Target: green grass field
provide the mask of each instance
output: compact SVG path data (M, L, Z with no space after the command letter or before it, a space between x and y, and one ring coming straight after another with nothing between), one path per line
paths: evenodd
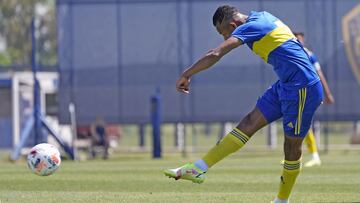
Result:
M3 160L0 163L0 202L82 202L194 202L270 202L276 194L281 170L280 161L282 153L278 150L273 152L241 152L228 158L216 166L207 174L207 178L204 183L200 185L185 181L169 179L162 174L162 169L169 167L176 167L188 160L193 160L200 155L183 159L176 155L165 154L164 158L160 160L152 160L149 154L116 155L108 160L94 160L82 162L63 161L60 169L54 175L47 177L40 177L32 174L28 169L24 160L14 164ZM360 151L343 152L338 150L322 156L323 166L315 168L304 168L299 178L290 202L360 202ZM308 156L305 154L303 159L307 160Z

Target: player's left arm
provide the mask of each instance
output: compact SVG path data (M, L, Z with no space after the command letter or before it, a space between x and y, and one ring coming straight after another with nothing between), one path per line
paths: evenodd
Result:
M200 72L209 68L219 61L221 58L233 49L239 46L244 43L239 39L234 37L230 37L222 43L216 48L209 51L196 62L192 65L186 70L183 73L177 81L176 83L176 87L178 91L185 93L189 93L189 90L190 78L194 75Z
M334 98L331 92L326 79L324 73L323 75L323 70L322 72L321 68L317 68L317 72L320 78L323 88L324 94L325 92L325 98L324 103L327 104L331 104L335 102Z

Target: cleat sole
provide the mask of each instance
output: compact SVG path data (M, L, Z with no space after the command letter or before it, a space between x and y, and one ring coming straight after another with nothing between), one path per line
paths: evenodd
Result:
M188 180L194 183L200 184L204 182L204 180L198 179L192 179L182 178L177 176L171 172L166 170L163 171L163 172L165 176L167 176L169 178L174 178L176 181L180 179L187 180Z

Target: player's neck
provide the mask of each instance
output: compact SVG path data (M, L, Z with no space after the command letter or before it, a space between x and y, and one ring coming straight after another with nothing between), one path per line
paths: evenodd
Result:
M240 13L236 14L235 19L234 19L236 24L239 26L245 23L247 22L245 21L249 18L247 17L249 16Z

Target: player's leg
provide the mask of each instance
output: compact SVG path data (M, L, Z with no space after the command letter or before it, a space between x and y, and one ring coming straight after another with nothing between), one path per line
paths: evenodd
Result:
M308 151L312 154L312 159L306 163L305 162L305 167L308 167L317 166L321 165L321 161L318 152L316 141L312 128L310 128L308 133L305 138L305 142L307 146Z
M285 135L284 150L285 157L278 194L276 199L273 201L276 203L284 203L288 202L289 197L301 169L301 153L302 155L301 146L303 140L310 128L313 116L322 99L322 87L320 83L314 85L307 88L300 89L296 95L298 96L291 96L293 92L286 90L281 94L286 95L286 99L280 98L282 100L283 112L283 126Z
M277 89L279 88L279 82L277 82L266 90L264 94L258 99L256 106L248 115L244 117L236 127L228 134L201 159L195 162L196 166L205 170L212 166L230 154L238 150L243 147L250 138L260 129L269 123L278 119L282 116L281 112L280 103L278 99Z
M182 166L178 168L172 169L168 169L164 171L165 175L177 179L175 180L181 179L190 180L196 183L202 183L205 177L204 175L207 170L219 161L243 147L253 134L267 124L267 121L256 106L255 109L245 116L237 126L212 148L208 151L202 159L200 159L193 163L189 163Z
M281 115L280 103L278 101L278 97L276 89L279 83L275 83L272 87L267 90L262 97L260 97L255 108L246 116L243 118L237 126L211 149L207 152L203 158L196 161L194 164L190 163L175 169L169 169L164 171L165 175L178 179L186 179L195 182L203 182L204 178L204 173L215 164L232 153L235 152L244 146L254 133L263 127L268 123L278 119Z
M244 146L247 142L254 134L256 132L267 124L267 121L260 110L256 106L249 114L242 119L238 125L211 149L208 152L203 158L194 163L195 165L205 171L224 158L228 156L228 155L237 151Z

